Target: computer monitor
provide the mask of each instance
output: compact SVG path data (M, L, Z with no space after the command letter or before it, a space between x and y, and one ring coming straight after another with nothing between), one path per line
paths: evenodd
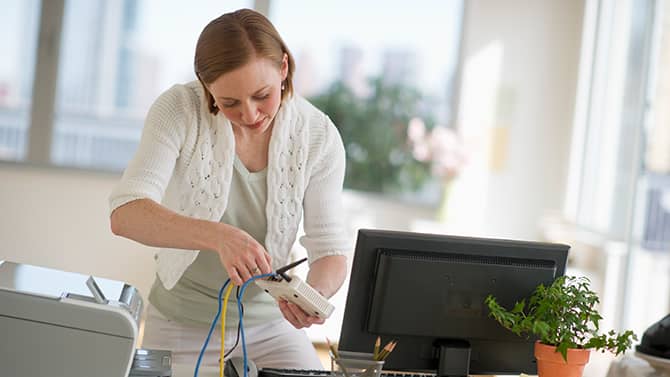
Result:
M547 285L564 274L569 246L549 243L362 229L358 233L339 346L340 351L370 352L378 335L385 341L396 339L399 343L386 360L384 370L417 371L435 373L441 376L464 376L468 374L537 374L533 352L535 339L518 336L503 327L488 316L489 312L483 300L492 293L503 306L510 308L518 301L529 296L539 284Z

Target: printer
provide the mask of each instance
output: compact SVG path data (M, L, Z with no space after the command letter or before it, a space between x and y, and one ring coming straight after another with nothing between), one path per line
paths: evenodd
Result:
M0 260L0 375L10 377L56 376L79 377L124 377L145 376L160 377L171 376L171 351L136 349L140 320L143 307L143 300L135 288L122 282L42 267Z

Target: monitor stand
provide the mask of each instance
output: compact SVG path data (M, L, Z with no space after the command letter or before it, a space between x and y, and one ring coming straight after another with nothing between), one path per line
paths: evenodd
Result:
M442 339L437 341L435 345L439 348L439 354L437 374L438 377L468 377L469 373L470 357L471 350L470 345L467 341L448 339Z

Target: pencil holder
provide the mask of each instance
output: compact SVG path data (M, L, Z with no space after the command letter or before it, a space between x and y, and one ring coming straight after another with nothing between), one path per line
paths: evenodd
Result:
M366 353L360 353L340 351L338 357L334 357L331 352L331 370L339 377L380 377L383 368L384 362L383 360L378 361L373 359L373 355Z

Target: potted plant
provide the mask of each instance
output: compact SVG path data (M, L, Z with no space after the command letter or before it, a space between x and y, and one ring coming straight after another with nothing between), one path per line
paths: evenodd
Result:
M558 278L549 286L539 285L529 298L516 303L512 309L508 310L501 306L491 294L484 300L490 311L489 315L506 328L521 336L535 335L539 340L534 345L539 377L582 377L584 365L589 361L590 350L610 351L617 355L629 348L637 337L630 329L619 334L614 331L603 334L599 332L599 323L602 318L596 307L599 302L598 296L590 289L590 281L584 277L563 276Z

